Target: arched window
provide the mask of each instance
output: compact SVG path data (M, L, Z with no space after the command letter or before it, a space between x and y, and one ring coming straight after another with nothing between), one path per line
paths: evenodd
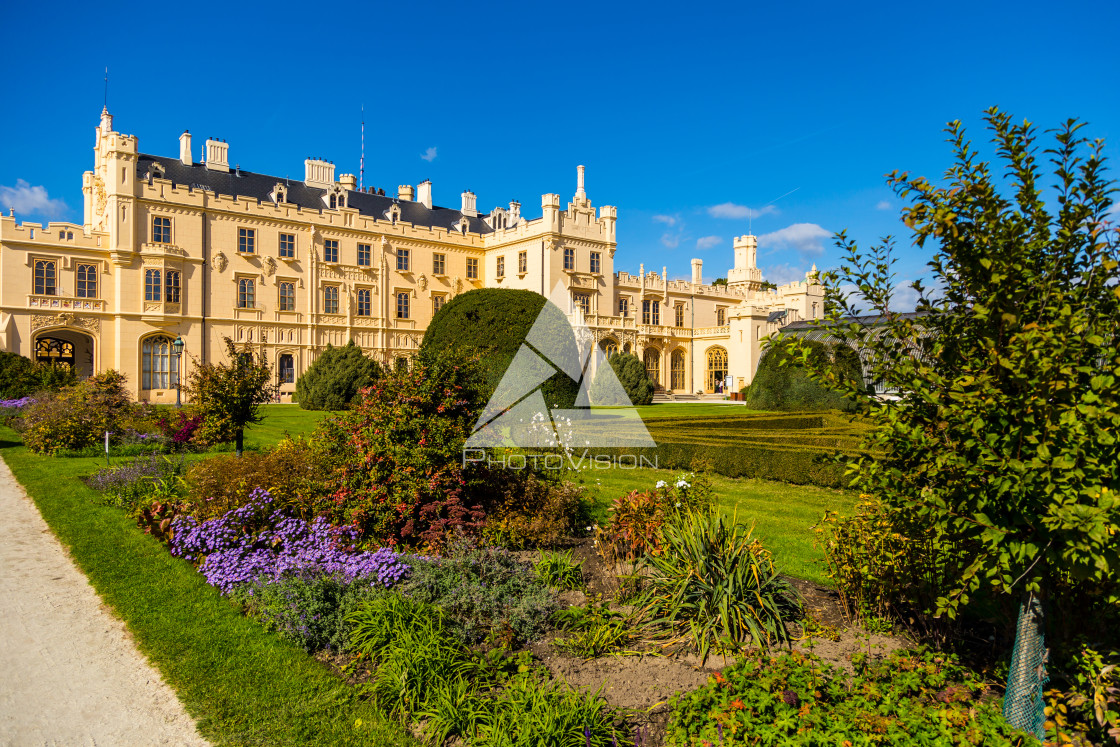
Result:
M712 392L716 391L718 385L722 387L727 375L728 363L727 351L721 347L712 347L707 350L707 391Z
M240 278L238 281L238 308L249 309L255 308L255 280L251 278Z
M618 344L613 338L607 338L600 342L600 346L604 353L607 359L618 352Z
M97 266L89 264L79 264L77 268L77 274L76 295L80 298L97 298Z
M649 377L653 383L655 388L660 388L661 384L660 374L661 376L661 356L660 351L652 347L647 347L643 353L643 360Z
M35 350L35 360L40 363L65 365L66 367L73 368L75 361L73 343L62 339L50 337L41 337L36 341Z
M169 303L180 303L181 279L181 273L177 271L168 271L165 275L165 300Z
M397 307L396 312L396 318L401 319L409 319L409 294L406 292L396 293L396 303Z
M142 388L146 390L157 389L170 389L178 383L178 359L172 353L172 339L165 336L154 336L143 339L142 348Z
M161 271L152 269L145 270L145 301L160 301L162 289L161 276Z
M278 359L279 383L282 384L295 383L294 358L292 354L281 354Z
M368 289L359 289L357 292L357 308L356 310L357 316L363 316L367 317L371 315L371 291Z
M35 264L34 293L40 295L56 295L56 267L55 262L51 261L36 260Z
M324 287L324 313L329 314L337 314L339 311L339 287L334 285Z
M670 388L673 390L684 390L686 386L685 367L685 352L681 349L676 349L671 355L671 375Z

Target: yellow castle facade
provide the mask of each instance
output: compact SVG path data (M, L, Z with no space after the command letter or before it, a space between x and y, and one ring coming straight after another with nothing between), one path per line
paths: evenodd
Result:
M518 201L480 214L474 193L462 192L457 210L434 204L432 182L398 186L395 195L360 187L354 174L337 175L331 162L307 158L301 182L231 168L228 142L208 138L196 162L190 132L180 135L178 158L141 154L137 137L117 132L106 109L95 132L94 169L83 174L84 223L17 223L15 216L0 216L0 349L72 365L83 375L112 367L125 373L137 399L173 403L179 369L171 342L183 339L182 367L224 358L223 336L259 349L273 365L283 400L291 397L298 377L327 345L343 345L351 340L384 365L402 365L416 353L431 317L452 297L478 287L524 288L553 297L558 286L564 289L570 313L581 319L603 352L624 351L638 354L661 391L687 395L741 387L754 377L764 338L784 324L823 315L823 293L813 270L802 280L766 290L757 263L757 241L751 235L736 237L726 285L703 284L701 259L693 259L691 280L674 280L642 266L637 274L615 270L617 208L593 206L586 193L584 167L578 167L576 192L563 208L558 194L542 195L540 218L523 217Z

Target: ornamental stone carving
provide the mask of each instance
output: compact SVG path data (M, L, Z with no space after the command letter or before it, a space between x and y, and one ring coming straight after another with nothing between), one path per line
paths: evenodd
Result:
M418 279L418 284L421 291L426 291L428 282L425 274L421 274Z
M463 279L457 275L454 279L454 289L456 293L460 293L463 288Z
M100 320L92 317L79 317L69 312L64 312L60 314L34 314L31 318L31 330L34 331L45 327L62 326L82 329L96 335L100 330Z
M277 265L275 260L270 256L266 256L263 262L263 268L266 275L270 277L276 272Z
M213 269L219 273L223 272L227 265L228 261L225 255L222 251L218 251L212 258L211 263Z

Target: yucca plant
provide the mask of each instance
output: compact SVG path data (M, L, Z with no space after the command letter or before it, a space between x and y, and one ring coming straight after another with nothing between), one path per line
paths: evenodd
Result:
M639 601L639 617L661 631L668 644L690 640L705 661L713 646L718 650L737 650L749 644L767 647L791 641L785 626L787 619L800 613L801 601L789 583L778 575L770 553L753 534L753 529L732 520L729 524L714 510L689 511L664 526L662 552L642 558L641 565L649 571L646 589Z

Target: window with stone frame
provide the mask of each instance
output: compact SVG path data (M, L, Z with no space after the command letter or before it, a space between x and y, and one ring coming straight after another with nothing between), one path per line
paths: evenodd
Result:
M519 274L523 274L527 273L527 251L520 251L518 255L518 270Z
M579 308L585 315L590 313L591 307L591 298L589 294L581 293L576 293L574 296L575 306Z
M283 281L279 283L279 299L278 310L288 312L295 311L295 282Z
M172 240L171 221L170 217L157 216L152 217L152 229L151 234L153 243L157 243L170 244Z
M288 384L295 383L295 378L294 355L286 353L280 355L278 359L278 375L280 384Z
M77 298L97 298L97 266L92 264L77 264L77 271L76 294Z
M146 337L142 343L142 368L141 385L143 390L162 389L169 389L178 383L178 356L174 355L172 348L172 341L170 337L162 335Z
M575 269L575 253L574 248L566 247L565 246L563 256L563 270L570 271Z
M409 319L409 292L400 292L396 294L396 318L401 319Z
M170 303L177 304L181 302L181 273L178 271L167 271L165 274L165 302Z
M323 312L327 314L339 314L339 286L335 285L329 285L324 287L324 301Z
M505 274L505 257L498 257L496 261L496 278L504 278Z
M477 280L479 275L478 273L479 263L477 258L466 258L466 277L470 280Z
M410 269L410 258L408 249L398 248L396 254L396 268L398 272L408 272Z
M442 294L433 295L433 314L438 313L444 305L446 301L446 295Z
M255 229L245 228L238 228L238 253L252 254L255 253Z
M331 263L338 263L339 259L339 241L328 239L324 241L324 262Z
M619 316L624 317L628 317L629 309L629 298L625 297L620 297L619 299L618 306Z
M157 302L162 300L162 275L160 270L150 269L145 271L145 301Z
M282 258L295 258L295 251L296 239L295 234L283 233L279 233L279 256Z
M601 253L597 252L591 252L590 257L590 273L601 273Z
M360 243L357 246L357 264L360 266L371 266L371 245Z
M722 308L717 308L716 312L717 324L716 326L724 326L726 322L726 309Z
M255 308L255 288L256 282L254 278L239 278L237 282L238 284L238 290L237 307L244 309L251 309Z
M371 316L372 304L372 295L370 289L358 289L356 295L356 312L357 316L367 317Z
M681 328L685 326L684 320L685 318L685 306L682 302L675 305L675 327Z
M57 295L56 274L56 264L54 261L40 260L36 260L34 264L34 277L33 292L38 295Z
M660 303L655 300L642 300L642 324L649 325L660 325L659 312Z
M435 253L433 256L433 275L446 275L446 255L442 253Z

